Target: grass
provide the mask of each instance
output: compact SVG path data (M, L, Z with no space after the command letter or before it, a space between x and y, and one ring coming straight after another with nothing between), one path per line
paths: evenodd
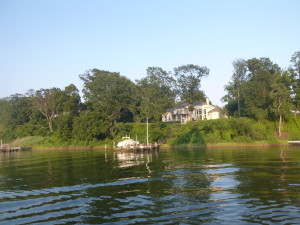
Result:
M29 137L25 137L17 139L10 143L11 146L24 146L29 147L38 146L42 146L48 144L53 143L52 139L51 137L33 136L27 136Z

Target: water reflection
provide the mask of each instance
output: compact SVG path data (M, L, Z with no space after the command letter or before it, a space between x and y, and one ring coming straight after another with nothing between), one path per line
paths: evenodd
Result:
M170 149L157 152L129 152L108 150L104 151L34 151L26 153L0 156L0 224L132 224L275 224L297 224L300 219L299 213L300 207L300 149L290 148L272 148L268 149L246 148L228 149Z
M145 166L149 174L151 173L151 171L150 166L149 166L153 159L151 158L154 156L155 156L157 160L158 156L158 151L148 152L150 151L141 151L137 152L131 151L115 151L114 154L114 159L117 159L119 163L119 167L121 168L128 167L136 166L138 165L145 164ZM116 158L115 156L116 154Z

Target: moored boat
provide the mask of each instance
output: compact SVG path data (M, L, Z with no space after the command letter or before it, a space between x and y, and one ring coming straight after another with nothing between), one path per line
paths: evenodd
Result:
M122 138L122 142L121 140L117 145L118 148L121 149L127 149L134 148L138 146L139 146L139 142L137 141L135 141L129 137L126 136Z

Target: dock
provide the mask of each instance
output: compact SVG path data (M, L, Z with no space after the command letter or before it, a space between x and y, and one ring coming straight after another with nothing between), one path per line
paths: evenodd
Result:
M291 145L300 145L300 141L288 141L288 144Z
M159 145L155 144L154 145L150 144L148 145L144 145L140 144L142 145L128 145L120 148L116 148L114 149L125 150L140 151L150 151L159 150Z
M142 144L137 140L137 135L135 141L128 136L122 137L122 141L120 141L117 145L117 149L115 146L115 142L113 145L113 149L125 150L129 150L146 151L159 150L159 144L155 143L155 144L150 143L149 141L148 122L148 118L147 118L146 137L146 143Z
M5 152L14 152L27 150L31 150L31 148L30 147L20 146L11 146L8 144L2 144L2 140L1 139L0 150L0 151Z

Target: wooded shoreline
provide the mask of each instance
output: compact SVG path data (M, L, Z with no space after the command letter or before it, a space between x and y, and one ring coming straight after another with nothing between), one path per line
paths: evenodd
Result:
M288 145L288 141L295 141L300 139L300 132L297 125L300 124L300 118L286 120L284 132L284 138L278 138L274 125L271 121L265 121L264 124L256 122L255 120L247 118L229 118L227 119L207 120L192 122L185 124L172 123L168 124L162 123L153 123L149 124L149 143L155 143L159 144L161 148L200 148L204 147L208 148L225 147L248 147L281 146ZM122 138L122 136L118 136L113 139L106 139L102 141L86 142L79 142L71 139L62 143L54 137L48 136L44 137L40 136L28 136L11 141L9 146L22 146L33 147L33 149L106 149L113 148ZM146 134L145 129L146 125L143 123L118 123L120 130L126 129L126 135L137 138L140 143L146 143Z
M187 114L193 113L194 107L192 102L203 101L209 97L201 89L201 80L209 75L209 68L192 64L188 64L177 67L168 72L159 67L148 67L146 76L134 82L119 73L96 69L92 69L79 76L83 83L82 98L76 86L71 84L63 89L57 88L30 90L25 94L16 94L0 100L0 138L7 143L20 138L25 138L24 143L13 143L12 146L41 146L45 147L66 146L81 146L94 147L116 143L125 136L137 137L140 143L146 143L146 120L150 123L149 132L150 142L172 146L213 145L221 143L245 143L252 146L258 141L263 141L268 145L279 144L283 141L300 140L300 50L291 57L292 65L287 69L281 68L268 58L237 59L233 61L233 73L231 79L225 89L227 93L221 100L226 104L220 111L220 119L208 119L206 110L202 120L196 121L183 120L187 124L173 123L162 123L162 115L171 108L183 104L188 105ZM175 114L181 114L180 110Z
M240 148L248 147L246 148L252 147L250 148L271 147L290 146L294 146L296 145L291 145L287 143L273 144L263 143L265 144L259 143L253 143L249 144L245 143L237 143L232 142L232 143L213 144L203 145L184 145L174 146L166 145L162 145L158 148L164 150L169 149L186 148L190 149L201 148ZM102 146L96 146L92 147L82 146L66 146L58 147L60 146L57 146L53 147L32 147L31 150L109 150L124 151L128 151L126 150L114 149L113 146L106 146L108 147Z

